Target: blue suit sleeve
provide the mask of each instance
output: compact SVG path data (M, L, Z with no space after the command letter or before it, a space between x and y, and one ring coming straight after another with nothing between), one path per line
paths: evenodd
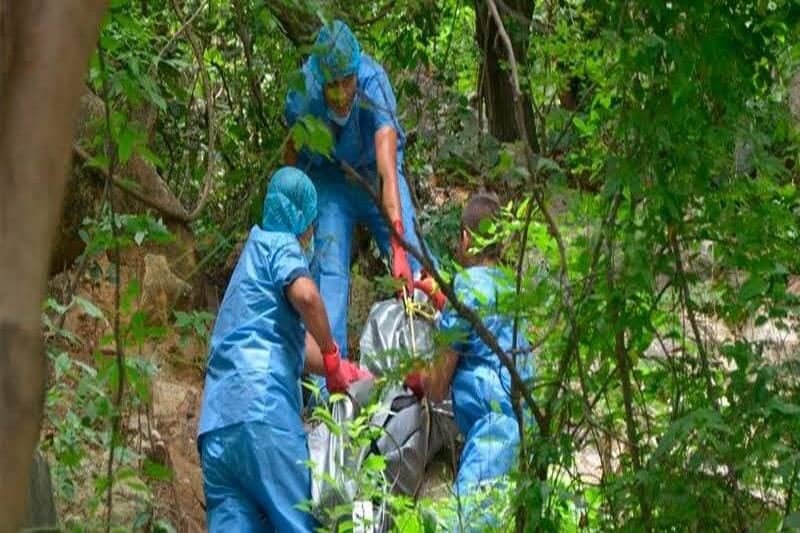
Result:
M288 240L276 247L271 265L273 272L273 280L278 287L284 289L300 277L311 277L307 262L303 254L299 244L295 239Z
M452 337L451 347L459 353L464 351L465 342L472 328L468 321L461 317L453 307L454 306L448 304L442 311L439 323L439 329L447 335ZM459 300L471 309L476 310L476 299L470 288L468 281L463 274L459 273L454 280L454 290Z
M399 123L397 119L397 108L395 96L387 76L383 69L379 68L375 73L367 82L364 89L368 104L373 111L374 123L374 130L376 131L385 126L390 126L400 133Z

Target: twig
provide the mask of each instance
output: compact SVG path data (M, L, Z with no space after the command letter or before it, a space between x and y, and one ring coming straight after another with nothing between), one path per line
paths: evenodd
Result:
M521 93L516 60L512 44L501 18L494 0L487 0L488 6L497 27L499 35L505 46L510 66L510 75L514 100L515 116L524 143L527 156L526 160L530 174L535 175L535 170L532 166L533 151L530 145L524 118L524 110L522 106ZM566 247L559 229L543 198L541 191L537 190L534 194L534 198L545 220L549 232L557 244L560 262L560 275L564 293L563 297L572 333L578 331L577 318L573 298L571 284L569 280ZM571 350L565 358L568 363L571 359ZM549 416L549 408L545 411ZM548 407L553 405L548 401Z
M184 210L178 211L174 208L158 201L142 193L128 183L110 174L108 169L96 166L90 167L100 174L105 180L110 181L110 183L146 206L150 207L175 220L181 222L188 222L191 220L188 213ZM72 146L73 152L83 163L87 163L94 157L77 144Z
M524 118L525 114L522 105L522 98L516 61L513 46L498 11L494 0L488 0L488 6L491 14L495 21L499 35L505 46L510 68L511 85L516 119L519 131L526 148L526 152L531 153L532 149L529 140Z
M694 308L694 304L689 293L689 287L681 255L681 249L674 228L668 228L668 236L675 259L676 273L681 295L695 339L699 354L704 378L706 383L706 393L715 411L719 412L719 406L714 389L707 355L702 337L697 320Z
M795 491L795 488L797 484L798 476L798 468L796 465L791 476L790 484L784 506L784 519L791 513Z
M651 531L651 514L650 507L642 481L638 479L642 466L641 455L639 447L638 434L633 408L633 391L630 376L630 363L625 342L625 328L620 322L620 307L618 302L612 300L608 305L609 323L614 329L614 350L623 398L626 430L631 459L636 478L635 483L640 504L642 522L646 531ZM615 280L613 262L613 240L608 238L608 260L609 264L606 271L609 294L614 292Z
M543 413L515 367L512 360L499 344L497 339L486 327L478 315L458 299L451 284L445 281L436 267L425 244L424 239L420 237L420 250L406 240L404 235L399 234L391 224L391 218L380 200L380 197L367 180L360 175L346 161L340 161L341 166L346 175L361 185L369 194L376 206L380 206L380 211L390 232L403 248L422 264L437 283L459 315L465 319L472 325L479 336L498 357L503 365L508 369L512 383L516 383L533 414L543 433L546 432ZM422 233L418 226L414 228L418 236Z
M523 476L527 471L527 456L525 434L525 420L521 407L520 388L512 382L512 406L518 421L518 431L520 440L519 451L519 461L520 469ZM515 296L519 298L521 291L525 253L526 254L529 229L532 218L534 203L528 198L523 231L520 237L519 254L517 258ZM512 344L513 366L517 367L517 355L520 312L518 306L514 314L512 337ZM519 506L516 513L516 531L524 531L525 521L525 507Z
M189 26L205 7L207 2L203 0L195 11L182 25L175 33L171 35L167 42L160 50L152 67L150 68L152 73L158 66L167 50L170 48L175 41Z
M110 157L106 193L110 209L112 238L114 243L114 261L116 265L115 278L114 305L114 321L113 325L116 348L117 388L111 418L111 433L109 445L109 456L106 473L108 485L106 495L106 532L110 532L113 501L113 469L115 446L120 427L121 420L120 409L124 395L125 383L125 358L120 325L120 271L121 267L120 248L116 219L113 190L111 186L117 162L117 151L112 134L110 112L108 80L102 42L98 39L98 57L103 78L102 82L104 107L107 151Z
M191 27L191 23L188 20L185 24L185 32L198 65L206 103L207 127L208 134L207 159L207 167L198 201L194 208L189 213L189 220L195 220L201 213L204 208L212 189L215 166L215 154L214 156L216 129L214 118L214 106L213 95L201 48L197 37ZM183 19L177 0L172 0L171 4L178 19Z
M254 69L252 56L253 50L252 38L245 23L245 15L241 0L234 0L233 3L236 26L236 32L242 44L245 60L245 64L248 82L255 107L256 115L263 128L270 131L270 125L265 114L262 94L258 79L256 77Z

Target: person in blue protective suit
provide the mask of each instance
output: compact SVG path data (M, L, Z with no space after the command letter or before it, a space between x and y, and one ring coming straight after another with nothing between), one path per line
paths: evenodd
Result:
M455 421L465 440L456 481L456 493L460 496L474 495L481 486L492 486L496 480L509 472L514 463L519 442L519 423L512 407L510 374L498 357L480 338L471 325L450 306L431 278L424 278L415 285L428 295L432 303L442 311L439 322L440 329L451 334L454 340L439 363L429 370L410 373L405 382L419 397L426 395L434 401L442 401L451 389ZM460 251L466 268L454 278L454 290L459 300L478 314L489 331L495 335L501 348L509 354L513 347L513 316L502 310L503 296L513 291L513 285L497 267L499 244L491 245L476 253L470 253L474 235L481 235L481 222L495 216L500 208L495 199L485 195L478 195L469 200L462 217ZM520 323L516 348L523 354L518 370L524 380L532 379L532 354L524 352L530 348L524 334L524 323ZM470 516L471 522L480 528L487 524Z
M297 168L285 167L273 174L265 200L262 225L252 228L224 296L212 335L199 428L198 445L201 458L209 531L311 531L317 524L312 517L296 507L310 499L310 471L305 462L310 458L301 417L301 375L304 369L324 376L329 390L342 392L353 382L370 375L340 357L338 346L332 337L325 309L307 266L317 209L317 194L309 178Z
M315 233L316 257L314 273L331 320L334 337L346 356L347 307L349 291L351 240L355 224L364 224L370 230L384 255L390 254L392 275L403 282L410 296L413 291L412 278L419 270L419 264L407 255L381 214L381 207L385 209L395 232L417 248L419 243L414 230L414 210L408 185L403 173L404 132L398 121L395 97L385 72L373 58L361 51L359 43L348 26L339 20L320 29L311 55L302 67L304 90L289 90L284 113L289 127L309 116L322 121L331 130L334 146L329 158L306 147L297 150L292 142L287 143L286 162L306 171L313 180L319 195L319 218ZM383 206L377 206L363 186L345 175L341 163L347 163L379 192Z

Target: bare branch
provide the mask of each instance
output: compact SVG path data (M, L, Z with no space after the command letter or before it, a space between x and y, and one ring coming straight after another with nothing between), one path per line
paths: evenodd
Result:
M203 0L195 11L182 25L175 33L171 35L167 42L160 50L155 61L151 69L151 72L157 68L165 54L176 40L189 26L201 12L205 8L207 1Z
M121 333L120 314L120 292L121 278L120 273L121 263L114 197L111 185L113 181L117 163L117 151L111 128L111 116L109 98L108 76L104 56L104 51L100 41L98 41L98 54L102 80L104 110L106 151L110 157L107 177L106 196L110 209L111 224L113 261L116 265L114 296L114 310L113 331L115 342L115 356L117 375L116 392L113 402L113 408L111 414L109 445L109 453L106 472L107 487L106 492L106 532L110 532L113 504L113 490L114 482L113 469L116 446L122 419L120 411L124 395L126 380L124 347Z
M362 17L356 12L349 12L340 7L340 12L359 26L365 26L373 24L383 19L389 14L396 4L397 0L387 0L384 4L375 14L368 17Z
M524 117L525 116L522 104L522 95L520 87L517 65L512 43L499 14L494 0L488 0L488 6L492 16L495 20L499 35L505 46L510 68L510 76L512 84L512 92L514 101L515 115L519 131L526 148L526 150L531 156L532 152Z
M637 476L642 471L642 462L639 444L638 430L633 409L633 390L631 382L631 370L627 347L625 343L625 328L620 319L620 303L612 298L608 305L609 322L614 329L614 352L623 398L625 423L629 450L634 471ZM651 531L651 512L644 486L638 479L635 484L639 500L642 520L646 531ZM607 243L608 247L608 266L606 270L606 276L609 293L615 293L615 283L613 251L613 239L609 238Z
M532 395L530 390L515 367L511 358L501 347L496 337L489 331L475 312L459 300L451 284L444 280L433 261L422 237L420 235L420 246L421 250L413 246L400 234L395 230L391 223L391 218L380 200L380 197L367 180L359 174L347 162L341 161L341 166L346 175L357 182L368 192L374 203L378 206L386 224L394 238L400 243L403 248L422 264L437 283L457 312L472 325L479 336L496 355L509 372L513 384L519 387L522 395L535 418L543 434L546 434L547 428L543 413ZM415 228L419 236L419 228Z
M670 244L675 257L676 275L679 284L681 297L685 306L698 350L700 358L703 374L706 384L706 393L715 411L719 410L718 402L714 388L707 354L696 316L693 302L690 295L688 283L681 255L681 249L674 228L668 228Z
M113 185L143 204L160 212L168 217L180 222L190 222L189 214L176 202L172 205L147 195L130 184L116 176L111 176L106 168L92 166L91 168L97 172L105 179L110 179ZM72 148L73 153L85 164L94 158L85 150L76 144Z
M204 60L203 53L199 40L193 30L190 22L184 22L186 35L196 60L203 86L207 118L207 167L198 201L195 206L189 214L189 221L194 220L199 217L207 201L213 186L213 180L215 168L215 146L216 126L214 120L214 108L213 93ZM183 17L177 0L172 0L172 5L178 19L182 21Z
M242 44L245 60L248 83L255 107L257 117L263 128L269 129L269 125L264 110L263 98L260 85L255 73L253 65L253 48L252 37L249 32L245 21L245 11L240 0L233 0L236 24L236 31Z

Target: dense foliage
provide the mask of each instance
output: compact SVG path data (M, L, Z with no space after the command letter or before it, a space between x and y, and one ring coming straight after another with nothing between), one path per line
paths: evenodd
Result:
M283 145L289 136L324 152L331 145L325 128L308 121L287 132L282 102L320 22L336 15L352 23L367 50L390 72L409 139L406 173L415 187L422 226L448 277L464 192L495 190L508 205L493 231L506 246L507 269L519 287L509 305L533 345L537 379L532 391L514 391L515 400L535 414L535 424L526 426L519 467L505 496L515 512L499 510L508 529L774 530L800 526L800 508L795 497L800 469L797 319L800 301L791 286L800 270L800 198L797 187L798 33L800 6L791 1L575 0L560 2L430 0L266 2L262 0L114 0L87 77L87 88L110 109L91 118L94 128L77 142L89 156L83 162L138 192L144 187L133 159L154 170L161 192L191 217L131 202L132 214L118 215L102 205L86 219L84 264L116 248L170 241L164 221L192 229L198 253L197 269L217 274L240 236L257 220L268 175L280 164ZM46 303L54 383L49 396L46 450L55 457L58 497L70 501L88 449L118 446L117 482L141 491L143 513L138 525L165 527L148 486L169 476L162 466L139 458L130 442L111 438L112 419L148 403L147 377L158 370L132 355L123 365L129 382L122 404L114 403L118 366L98 355L98 367L74 361L63 347L76 342L58 319L71 305L102 315L88 300L74 299ZM131 305L137 286L121 287L122 335L131 350L164 334ZM441 509L443 502L392 500L405 527L430 528L430 509ZM207 335L209 316L200 309L175 315L181 330ZM95 474L96 499L87 514L95 513L110 482L101 468ZM486 91L515 92L514 71L520 93L500 106ZM491 54L502 59L497 70L487 60ZM513 139L497 124L514 128ZM113 267L99 275L118 276ZM382 272L372 263L367 274Z

